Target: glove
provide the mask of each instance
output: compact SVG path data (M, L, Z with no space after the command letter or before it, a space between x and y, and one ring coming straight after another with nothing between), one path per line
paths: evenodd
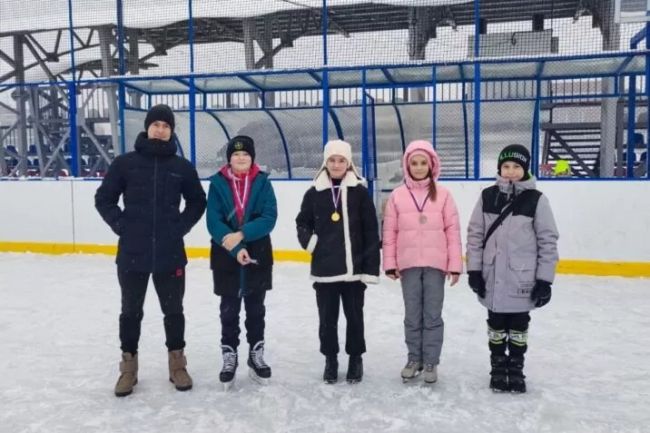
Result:
M398 269L390 269L385 271L386 276L387 276L392 280L397 280L401 278L401 277L400 273Z
M486 289L485 286L485 282L482 275L482 271L468 271L469 279L469 284L472 290L481 298L485 298Z
M534 303L537 308L541 307L545 305L550 301L551 297L551 283L541 280L536 280L536 283L532 290L530 298Z

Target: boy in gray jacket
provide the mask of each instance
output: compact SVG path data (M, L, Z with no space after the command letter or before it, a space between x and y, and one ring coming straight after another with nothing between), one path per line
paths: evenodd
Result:
M505 147L499 155L497 183L483 190L470 219L467 240L467 265L470 287L478 296L479 300L488 310L488 332L492 366L490 388L496 391L526 392L526 388L523 371L524 357L527 347L527 332L530 319L529 311L550 302L552 284L558 259L557 242L559 236L548 199L540 192L535 189L535 179L528 172L530 164L530 154L524 146L514 144Z

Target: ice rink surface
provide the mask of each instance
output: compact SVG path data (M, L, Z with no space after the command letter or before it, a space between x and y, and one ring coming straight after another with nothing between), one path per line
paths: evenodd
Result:
M178 393L167 380L167 360L161 314L152 284L147 295L139 355L139 383L131 396L117 399L113 394L120 356L117 327L120 295L112 256L0 254L1 342L0 433L45 432L136 432L140 433L187 432L424 432L457 433L477 432L624 433L650 432L650 280L558 275L550 305L532 313L526 369L529 392L523 395L495 394L488 389L489 358L485 323L486 313L468 287L465 275L457 286L447 288L444 311L445 339L437 384L428 387L419 382L403 385L398 374L407 357L403 337L403 306L399 284L383 278L380 285L367 288L365 306L367 353L364 357L365 377L360 385L324 385L321 380L324 358L318 351L316 301L305 264L277 263L274 270L274 288L267 296L266 359L273 369L272 383L264 388L248 380L246 362L240 362L235 388L224 393L217 377L221 366L218 299L213 293L208 260L194 260L189 264L185 301L188 369L195 382L193 391ZM340 377L345 375L347 356L340 354ZM339 336L344 347L344 319L341 311ZM248 355L243 331L240 357Z

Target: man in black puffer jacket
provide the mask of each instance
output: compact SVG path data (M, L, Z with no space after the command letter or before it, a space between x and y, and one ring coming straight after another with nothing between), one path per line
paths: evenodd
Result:
M145 120L145 132L141 132L136 139L135 150L115 158L95 196L95 206L103 219L119 237L116 261L121 292L120 336L122 353L121 374L115 388L115 395L120 396L130 395L137 380L137 354L146 288L151 274L164 316L164 323L169 359L170 380L179 391L192 388L192 380L186 370L184 331L185 323L182 304L185 286L185 266L187 262L183 238L200 219L206 207L206 197L195 169L190 162L176 155L177 145L172 138L175 122L172 110L167 105L158 105L150 108ZM180 212L181 195L185 201L184 211ZM117 205L121 195L123 199L123 209Z

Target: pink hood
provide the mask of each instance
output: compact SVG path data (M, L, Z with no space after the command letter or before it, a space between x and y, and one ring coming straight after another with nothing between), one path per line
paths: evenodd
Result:
M408 145L405 151L402 161L402 165L404 176L404 181L410 188L414 187L415 182L410 175L408 168L408 161L414 153L422 153L429 157L429 164L431 168L433 180L437 181L440 175L440 160L431 143L425 140L415 140Z

